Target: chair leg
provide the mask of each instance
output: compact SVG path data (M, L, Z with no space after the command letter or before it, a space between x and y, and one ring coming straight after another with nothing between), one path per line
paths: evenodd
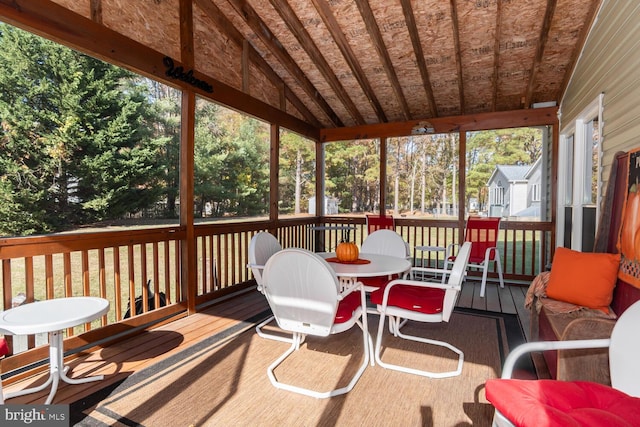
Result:
M494 252L494 259L491 261L490 256L491 250L488 250L486 256L485 260L483 264L483 272L481 288L480 297L484 297L485 295L486 282L488 273L489 263L492 261L496 263L496 269L498 273L500 287L504 289L504 283L502 270L501 266L500 255L497 249L492 249Z
M289 343L293 342L293 337L288 337L266 333L262 331L262 328L274 320L275 320L275 316L271 316L256 326L255 328L257 335L263 338L268 339Z
M487 278L488 272L488 263L485 259L483 270L483 272L481 286L480 297L484 297L485 295L485 291Z
M282 355L267 368L267 374L273 386L277 388L309 396L317 398L326 398L341 395L351 391L364 372L370 360L370 346L371 338L366 328L359 322L357 322L358 326L363 330L363 362L348 384L344 387L324 392L317 391L289 384L283 383L277 380L274 371L285 359L298 349L304 338L300 333L294 333L291 345Z
M494 415L493 421L492 423L492 427L514 427L514 424L510 421L500 412L496 409Z
M385 313L381 313L380 318L375 347L375 359L377 364L385 368L432 378L445 378L461 375L464 358L464 355L462 351L451 344L441 341L414 336L401 333L400 328L404 323L401 326L397 320L395 323L394 330L397 337L427 344L442 346L449 349L458 355L458 360L457 367L454 371L438 372L431 372L403 366L388 363L381 361L381 345L384 326Z
M495 260L496 264L496 268L498 273L500 285L501 288L504 288L503 272L502 271L500 257L499 253L496 250L496 256Z

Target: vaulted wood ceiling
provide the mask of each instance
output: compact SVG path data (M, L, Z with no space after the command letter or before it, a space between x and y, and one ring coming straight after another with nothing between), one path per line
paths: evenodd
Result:
M243 92L318 128L332 128L526 109L537 103L554 101L559 103L601 0L191 0L54 0L58 5L196 70L202 76ZM5 5L17 2L1 0Z

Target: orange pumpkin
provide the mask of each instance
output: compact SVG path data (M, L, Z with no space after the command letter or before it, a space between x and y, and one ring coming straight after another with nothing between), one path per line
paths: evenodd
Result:
M638 230L640 229L640 194L638 191L640 185L636 184L632 185L627 197L627 202L624 214L620 237L620 245L622 254L628 259L632 259L636 258L635 238Z
M352 242L340 242L336 248L336 256L340 261L347 262L352 262L357 260L359 255L359 250L356 244Z

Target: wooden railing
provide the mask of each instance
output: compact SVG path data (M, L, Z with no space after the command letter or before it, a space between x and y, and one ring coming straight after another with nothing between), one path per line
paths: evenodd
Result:
M145 229L66 234L34 237L0 239L0 275L3 309L11 308L13 299L23 293L25 302L71 296L99 296L109 299L111 306L109 313L91 324L66 330L67 339L107 325L122 325L121 332L178 314L185 315L184 286L181 282L180 257L181 242L187 234L183 226ZM311 231L312 225L349 225L353 228L348 237L360 245L367 234L364 217L308 217L275 221L233 222L199 224L195 226L197 265L196 303L200 304L253 284L250 270L246 267L249 242L254 234L262 230L274 233L284 247L302 247L312 250L332 251L345 236L341 230ZM551 223L502 221L499 246L506 279L529 281L548 263L552 230ZM465 226L454 220L422 220L398 218L395 228L413 248L418 245L443 246L459 241ZM28 337L20 350L35 348L39 344L34 337ZM127 308L134 307L136 297L140 297L139 312L131 309L130 318L124 319ZM162 308L159 297L163 292L168 304ZM147 281L154 296L150 298ZM3 365L6 371L14 365ZM38 356L46 357L46 353L40 352Z
M506 278L511 280L530 281L549 264L549 259L552 249L552 223L546 222L501 221L498 248L500 252L503 269ZM460 223L455 220L429 220L396 218L396 230L409 243L413 257L421 257L421 253L416 254L414 247L419 246L431 246L446 247L453 243L459 243L464 235L464 222ZM360 245L366 236L366 224L364 218L343 218L327 217L322 219L322 224L352 225L355 229L350 238ZM339 241L341 235L339 231L325 231L323 251L332 251ZM435 262L435 257L442 261L444 257L444 252L424 253L425 261Z

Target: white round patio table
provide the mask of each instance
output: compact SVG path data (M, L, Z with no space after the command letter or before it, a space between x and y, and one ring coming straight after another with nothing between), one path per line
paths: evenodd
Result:
M51 390L44 404L51 404L58 387L59 379L71 384L77 384L104 379L102 375L76 379L69 378L66 374L68 367L64 367L63 344L63 329L73 327L93 320L107 313L109 309L109 301L103 298L91 297L68 297L27 303L0 313L0 332L9 335L27 335L43 333L49 333L49 343L50 375L46 382L39 386L6 394L5 399L24 395L40 391L51 385Z
M371 263L363 264L348 263L328 262L333 269L338 277L342 280L346 279L352 281L357 281L358 278L371 277L401 274L410 270L412 264L407 259L384 255L377 254L359 253L359 259L369 260ZM335 253L319 253L324 259L336 257ZM374 287L365 286L365 290L370 292L378 289Z

